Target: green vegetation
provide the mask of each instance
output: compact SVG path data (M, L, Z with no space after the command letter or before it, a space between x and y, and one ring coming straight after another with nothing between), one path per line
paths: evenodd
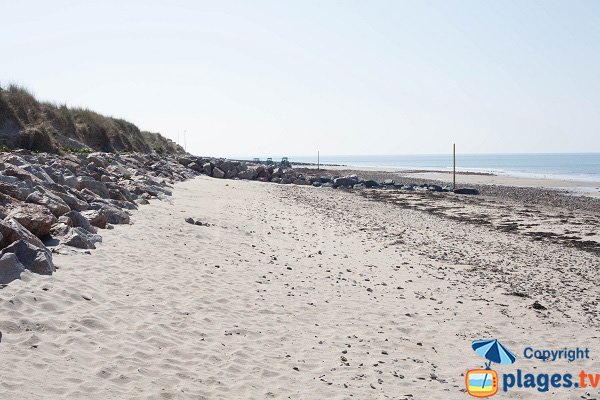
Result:
M125 120L104 116L88 109L80 108L73 108L48 102L39 102L27 89L11 83L6 89L0 88L0 148L23 148L35 151L85 153L96 151L113 152L155 152L161 154L181 154L185 153L182 147L157 133L143 132L135 125Z

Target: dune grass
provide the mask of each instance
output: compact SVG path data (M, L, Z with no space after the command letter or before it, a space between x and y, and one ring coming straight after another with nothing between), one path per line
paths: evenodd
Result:
M143 132L135 125L125 120L102 115L86 108L76 107L70 109L67 105L40 101L27 89L17 84L12 83L4 88L0 87L0 145L9 148L23 148L37 151L58 152L68 151L82 153L94 151L117 152L156 152L162 154L181 154L185 153L182 147L157 133Z

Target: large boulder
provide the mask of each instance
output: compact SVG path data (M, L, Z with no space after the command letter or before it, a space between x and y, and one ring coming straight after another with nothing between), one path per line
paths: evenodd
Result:
M106 228L107 223L107 218L105 214L98 209L94 209L92 210L86 210L81 213L85 218L89 220L90 224L95 227L103 229Z
M214 167L212 173L212 175L213 177L221 179L225 177L225 172L219 168L218 167Z
M90 232L78 227L74 227L69 229L63 239L61 239L61 243L66 245L83 249L94 249L96 248L95 244L102 241L101 235L90 233Z
M128 169L123 165L115 162L116 163L114 163L107 167L107 171L120 177L127 178L131 177L132 174L130 170Z
M234 167L230 169L225 173L225 178L230 179L232 179L238 176L238 173L241 171L236 167Z
M207 176L212 176L212 172L213 166L210 162L208 162L203 165L203 170L204 174L209 175Z
M238 175L238 177L242 179L252 180L257 178L258 176L258 174L256 168L251 167L243 171L241 171Z
M106 159L104 154L100 153L92 153L87 156L87 161L95 166L99 168L105 168L109 165L109 160Z
M454 193L458 194L471 195L479 195L479 191L477 189L473 188L460 188L458 189L454 189Z
M23 240L37 247L45 247L39 238L38 238L24 227L18 221L11 217L7 217L0 222L0 231L1 237L0 244L0 248L3 248L19 240Z
M50 187L44 187L38 186L37 190L50 195L60 198L70 209L80 211L87 210L89 207L87 202L79 198L76 194L71 192L73 190L59 185L53 185Z
M77 178L75 185L76 189L82 191L83 189L87 189L102 198L107 199L110 197L108 189L105 183L96 180L91 177L87 176L81 176Z
M59 197L49 192L45 193L40 193L42 192L36 190L28 196L25 201L28 203L32 203L36 204L41 205L47 208L57 217L62 215L70 211L70 207Z
M194 160L193 159L187 156L182 156L177 158L177 162L182 165L185 166L190 166L188 165L194 162Z
M333 182L334 187L352 187L356 184L358 184L358 178L354 175L350 175L352 176L335 178Z
M44 246L36 246L24 240L18 240L2 250L0 253L0 258L7 254L11 253L15 255L19 262L27 269L35 273L41 274L50 275L55 271L55 267L53 263L50 251Z
M50 235L51 235L53 239L62 237L66 236L69 232L71 228L70 226L63 221L59 221L59 222L53 225L50 231ZM64 216L60 218L62 219Z
M33 184L37 184L42 182L38 177L22 168L15 166L8 166L2 171L3 175L7 176L11 176L17 178L18 180L27 184L30 186L33 186Z
M5 253L0 258L0 284L8 284L14 280L19 279L21 274L25 269L24 265L22 264L14 253Z
M19 200L25 200L28 195L33 192L32 186L25 181L22 181L18 178L14 176L10 176L0 175L0 193L2 193Z
M12 206L12 208L7 212L7 216L17 221L26 229L40 239L48 235L53 224L57 221L55 216L51 213L49 209L41 205L25 203L20 203Z
M85 211L81 213L84 217L88 219L91 225L100 228L104 229L107 224L129 224L130 220L130 215L125 211L115 206L108 204L92 203L91 206L97 209Z
M84 215L79 212L73 210L69 212L62 216L68 218L70 222L72 227L79 227L91 233L97 233L97 230Z
M130 224L130 215L125 211L119 208L109 204L105 204L101 206L100 210L106 217L107 222L111 224Z
M203 166L198 162L192 162L188 164L187 167L197 172L202 172L203 170Z

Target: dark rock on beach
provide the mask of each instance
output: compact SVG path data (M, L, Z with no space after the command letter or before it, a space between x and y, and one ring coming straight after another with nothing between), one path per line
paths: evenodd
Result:
M458 194L469 195L478 195L479 193L480 192L476 189L472 188L461 188L457 189L454 189L454 193Z
M2 250L0 253L0 257L2 257L6 254L10 253L14 254L21 264L27 269L35 273L48 275L52 274L55 270L50 251L42 245L38 247L24 240L18 240Z

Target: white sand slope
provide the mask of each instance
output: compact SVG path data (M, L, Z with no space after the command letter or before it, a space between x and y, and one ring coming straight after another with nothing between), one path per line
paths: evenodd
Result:
M584 275L598 266L598 258L592 254L547 243L526 240L509 233L492 232L488 227L466 224L332 190L200 178L177 185L171 202L153 202L133 214L134 224L103 232L104 243L90 255L54 256L59 270L51 277L27 274L0 291L0 399L128 399L132 398L249 399L466 399L463 373L484 363L469 347L472 339L498 338L518 355L519 369L578 373L581 368L600 373L598 327L582 307L597 308L597 278ZM523 347L556 348L570 346L590 346L594 360L574 363L543 363L521 359ZM578 399L589 390L539 392L521 389L497 397ZM505 295L517 279L521 288L546 288L531 299ZM550 308L538 312L530 307L535 298ZM194 226L183 221L189 216L212 225ZM497 366L497 372L513 371L517 366ZM553 298L569 299L552 303Z

